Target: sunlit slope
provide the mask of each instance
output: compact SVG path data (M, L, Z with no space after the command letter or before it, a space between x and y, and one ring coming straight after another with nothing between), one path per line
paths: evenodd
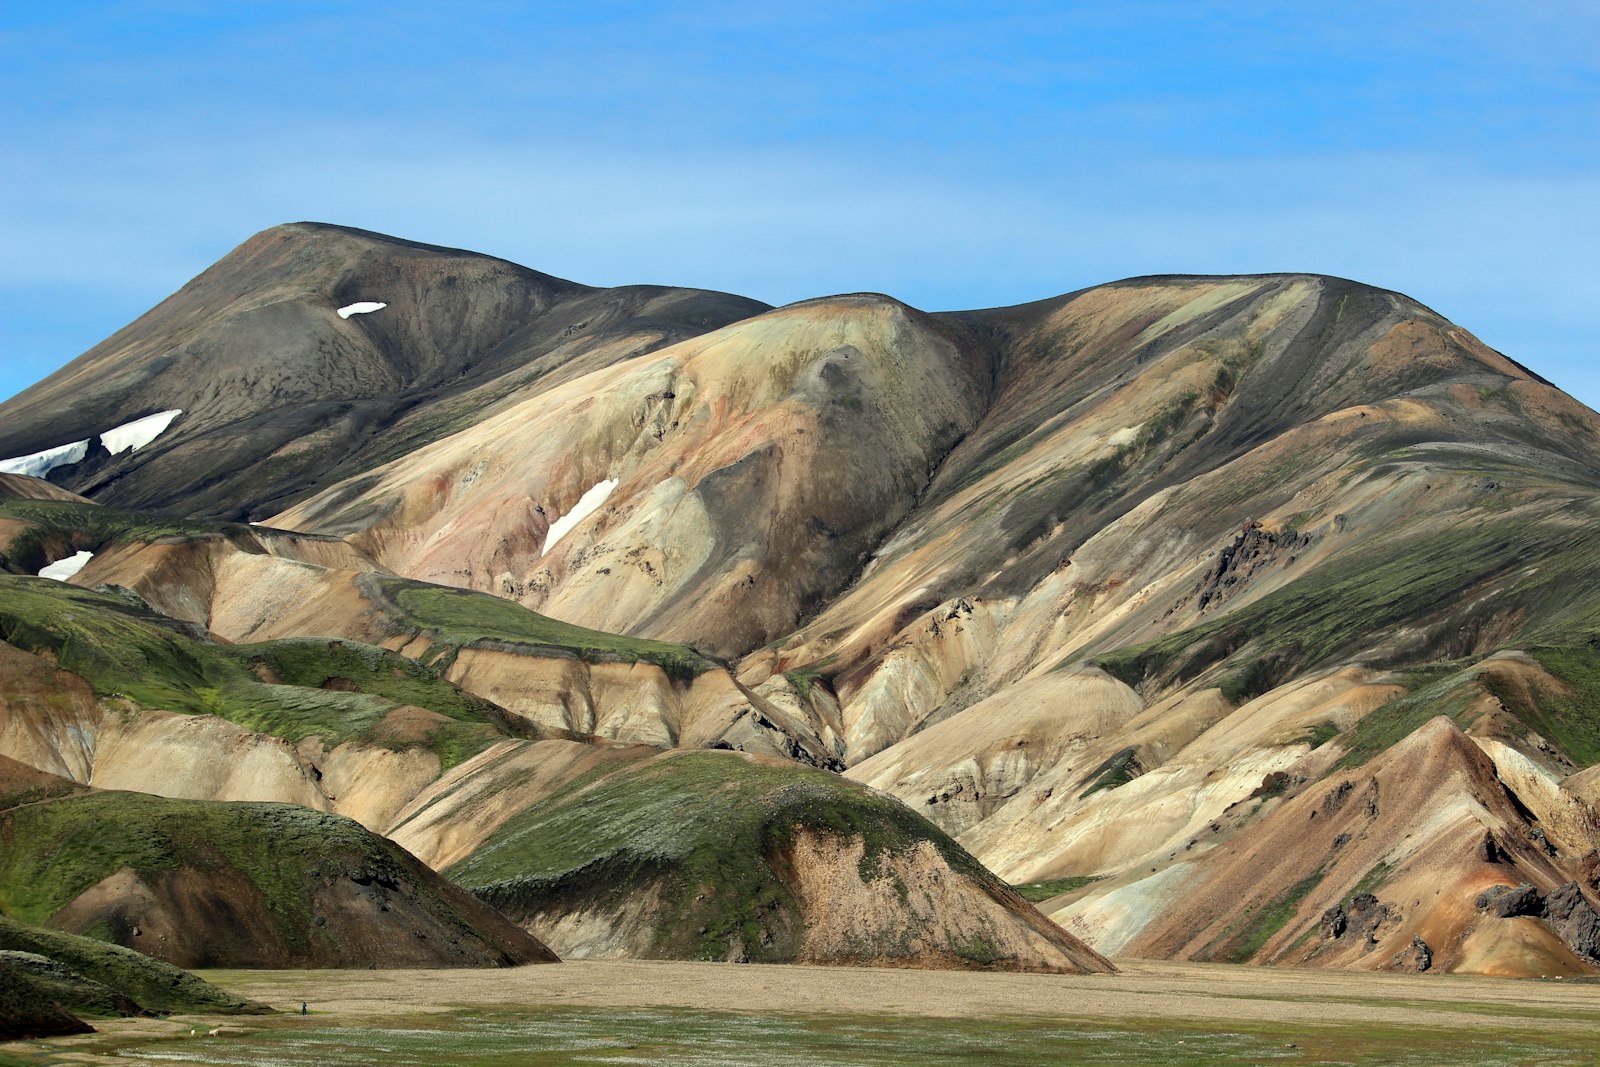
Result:
M871 755L918 722L1063 662L1171 638L1185 653L1134 664L1138 684L1244 672L1256 692L1305 668L1356 658L1386 663L1492 649L1521 636L1589 624L1600 578L1589 534L1600 515L1600 419L1403 296L1327 279L1291 276L1253 279L1156 279L1112 285L1039 306L957 317L1001 352L1000 390L979 427L947 458L917 510L877 552L860 581L783 646L770 665L784 671L817 664L841 700L850 762Z
M883 538L911 512L945 453L973 426L989 384L985 360L928 317L886 297L850 296L795 304L568 383L354 481L336 486L272 520L278 526L344 535L397 574L491 591L557 617L602 629L682 640L721 654L740 653L782 635L848 585ZM550 528L601 483L615 483L601 508L551 545Z
M836 765L830 737L825 739L805 715L793 714L738 686L722 666L688 646L598 631L552 619L490 594L412 581L386 573L362 553L338 538L211 521L185 520L70 501L0 500L0 566L27 574L76 551L93 556L70 580L77 587L122 590L170 621L179 620L230 643L329 637L396 650L442 679L503 707L506 729L515 736L580 735L670 745L730 745L787 756L818 765Z

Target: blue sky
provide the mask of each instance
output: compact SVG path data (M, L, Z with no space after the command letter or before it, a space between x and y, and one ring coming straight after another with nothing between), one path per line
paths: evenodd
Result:
M655 282L725 289L777 303L838 291L883 290L930 311L1017 303L1135 274L1312 271L1354 278L1411 294L1590 404L1600 399L1600 3L1404 3L815 3L782 12L747 3L6 3L0 20L0 398L22 389L130 321L255 231L279 222L313 218L482 251L590 284Z

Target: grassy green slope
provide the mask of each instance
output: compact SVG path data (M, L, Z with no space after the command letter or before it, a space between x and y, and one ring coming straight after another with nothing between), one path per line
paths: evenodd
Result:
M75 1016L58 1002L56 991L47 983L17 968L0 965L0 1041L8 1041L93 1032L93 1028ZM8 1067L25 1062L0 1053L0 1067Z
M1559 660L1587 646L1586 635L1600 630L1600 542L1586 529L1487 520L1446 530L1404 535L1331 563L1235 611L1149 643L1096 655L1097 664L1130 685L1158 688L1207 676L1235 703L1256 697L1308 669L1360 657L1375 667L1402 667L1474 658L1460 642L1479 643L1475 634L1501 629L1508 633L1500 647L1540 646Z
M591 662L653 662L672 677L687 680L717 665L690 646L624 636L582 627L552 619L490 594L372 573L361 576L361 590L387 615L393 628L429 634L436 642L429 662L445 664L463 647L503 647L516 652L574 657Z
M1358 767L1400 741L1436 715L1446 715L1466 730L1480 717L1476 709L1485 695L1495 696L1500 708L1550 742L1579 767L1600 763L1600 632L1576 637L1567 645L1531 647L1528 652L1560 685L1560 691L1505 686L1492 671L1471 663L1438 664L1402 675L1410 692L1364 716L1339 742L1346 752L1336 767Z
M349 740L393 747L421 742L436 750L446 768L482 750L501 736L507 722L495 705L465 693L404 656L372 646L322 637L225 646L204 641L139 605L120 598L45 579L0 575L0 638L26 650L51 654L60 666L85 678L102 698L125 698L140 706L188 714L213 714L252 729L295 740L316 735L332 746ZM384 728L384 717L399 704L418 705L445 717L422 742L396 740ZM320 688L332 680L351 692ZM283 684L264 682L262 676L280 679Z
M27 924L0 916L0 949L30 952L53 959L74 971L133 1000L145 1010L167 1012L201 1012L231 1014L259 1014L271 1009L231 994L182 969L154 959L136 951L89 938Z
M251 539L257 533L248 525L196 520L70 501L13 499L0 501L0 518L28 524L0 547L0 568L32 575L50 561L44 550L47 543L64 540L77 548L96 551L115 542L152 542L165 537L193 537L213 535Z
M281 935L296 945L313 936L306 870L313 869L343 870L345 864L365 860L398 870L400 850L349 819L284 804L212 802L168 799L140 793L99 792L18 807L0 814L0 827L13 844L0 854L0 912L26 922L43 922L87 889L119 869L128 868L143 873L159 873L190 865L239 873L282 913Z
M753 959L778 961L795 958L801 931L797 905L775 867L784 847L802 829L863 837L867 847L860 865L863 878L876 878L881 857L932 841L952 868L998 886L996 880L956 843L898 802L826 772L749 760L729 753L692 752L604 769L510 819L474 854L445 873L514 916L581 901L612 903L652 883L664 886L667 911L656 929L652 957L726 959L731 948L742 944Z

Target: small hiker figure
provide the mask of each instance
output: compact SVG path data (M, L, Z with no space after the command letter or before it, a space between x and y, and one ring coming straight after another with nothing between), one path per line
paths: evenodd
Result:
M308 1013L307 1003L303 1000L300 1007L300 1014L307 1015Z

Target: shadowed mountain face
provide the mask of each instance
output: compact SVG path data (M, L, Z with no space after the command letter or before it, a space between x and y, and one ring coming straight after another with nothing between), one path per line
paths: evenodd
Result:
M215 703L208 752L241 728L295 742L270 775L175 781L208 800L285 799L357 817L512 908L533 930L609 951L666 954L692 942L672 916L626 925L701 853L682 842L623 896L587 901L586 865L628 855L626 801L637 800L640 835L655 819L643 797L590 777L620 744L638 764L669 748L729 748L836 770L894 796L1006 879L1076 887L1040 906L1097 949L1196 958L1527 974L1591 972L1600 961L1600 416L1403 295L1314 275L1135 278L1020 307L934 315L863 293L769 309L731 297L677 290L588 290L499 262L328 227L300 226L260 234L153 313L0 410L0 455L30 455L157 411L186 411L148 446L51 471L61 487L0 475L0 565L19 575L92 552L72 583L112 590L163 649L180 636L203 670L165 697L68 641L110 603L68 602L21 576L1 633L16 650L5 755L157 792L127 748L73 751L83 729L179 752L179 722ZM790 868L839 827L798 818L796 845L745 852L775 899L806 899ZM713 951L809 959L790 917ZM723 772L737 792L740 764L649 763L667 785ZM379 689L380 653L416 666L432 683ZM580 834L581 795L607 807L608 831ZM545 841L592 843L554 865ZM258 316L298 315L277 324L267 359ZM133 693L136 718L108 716L106 703ZM327 642L368 649L366 674ZM271 525L253 528L198 519L248 514ZM309 772L339 765L337 789ZM339 318L357 300L389 306Z
M139 320L8 403L0 430L0 456L21 455L88 437L156 411L179 409L184 414L152 445L115 457L95 451L68 473L64 483L108 503L238 519L270 513L308 490L406 452L475 420L497 403L764 310L766 305L726 294L652 286L594 289L477 254L415 243L343 227L299 222L259 233ZM341 316L341 308L387 305Z

